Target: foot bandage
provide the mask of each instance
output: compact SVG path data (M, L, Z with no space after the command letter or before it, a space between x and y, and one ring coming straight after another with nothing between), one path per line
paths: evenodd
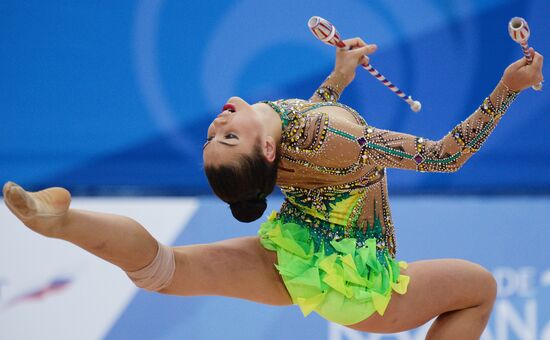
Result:
M135 284L137 286L146 290L153 291L157 291L161 290L169 285L175 272L175 260L173 251L171 247L162 244L158 241L158 252L152 262L145 267L139 270L131 272L125 272L128 276Z

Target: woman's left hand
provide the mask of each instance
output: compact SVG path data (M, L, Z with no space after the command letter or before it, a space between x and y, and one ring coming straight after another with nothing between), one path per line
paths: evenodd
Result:
M529 52L533 58L532 63L528 63L526 58L523 57L507 67L503 75L502 80L508 88L514 91L520 91L542 82L543 80L542 68L543 64L543 56L537 52L533 48L529 48Z
M366 65L369 63L369 59L368 55L374 53L378 46L374 44L367 44L359 37L349 39L342 41L346 44L347 48L337 48L336 53L336 58L334 70L333 72L341 75L344 82L343 86L345 87L351 83L354 79L357 66L362 65Z

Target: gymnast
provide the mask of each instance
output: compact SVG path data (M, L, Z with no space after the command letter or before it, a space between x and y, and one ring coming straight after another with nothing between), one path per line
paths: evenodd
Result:
M543 56L531 49L532 63L523 58L508 66L494 90L473 113L438 141L372 127L353 109L338 102L341 92L354 80L356 67L367 62L377 46L356 38L343 41L351 49L337 49L334 69L309 100L294 99L259 102L251 105L239 97L231 97L209 127L203 153L205 172L215 194L229 204L233 216L244 223L260 218L266 209L266 198L278 184L285 196L284 205L261 224L257 236L235 238L212 243L170 247L160 243L137 222L128 217L70 208L71 194L64 188L50 188L36 192L28 192L11 181L3 186L4 201L13 214L32 230L44 236L66 240L121 268L138 287L159 293L185 296L216 295L240 298L271 305L298 305L305 316L313 311L330 321L361 331L379 333L393 333L415 328L437 317L428 332L428 339L478 339L488 322L496 294L496 283L490 272L479 265L460 259L425 260L408 263L396 260L396 245L387 192L386 168L397 168L428 172L455 172L483 145L519 92L542 81Z

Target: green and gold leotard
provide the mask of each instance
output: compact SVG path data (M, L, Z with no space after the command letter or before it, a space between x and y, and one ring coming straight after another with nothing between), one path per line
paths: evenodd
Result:
M395 260L396 244L387 191L386 168L398 168L434 172L455 172L482 146L518 93L509 90L500 82L491 96L487 98L477 110L438 141L376 128L369 125L354 109L334 101L336 91L330 87L321 87L310 100L291 99L266 102L280 115L283 125L280 160L277 182L286 198L280 210L263 223L259 231L260 239L265 248L278 252L277 268L295 304L299 305L305 316L313 310L329 320L346 325L362 321L376 311L383 316L393 291L404 295L410 279L400 271L407 263Z

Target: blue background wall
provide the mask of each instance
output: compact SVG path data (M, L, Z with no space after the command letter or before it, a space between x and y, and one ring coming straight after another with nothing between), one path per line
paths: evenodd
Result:
M520 48L508 37L507 22L514 16L526 17L533 33L529 43L548 58L550 47L550 2L546 0L424 1L386 0L298 1L187 1L161 0L109 1L0 1L0 183L11 179L33 190L55 184L82 195L173 195L210 193L202 169L201 149L208 125L229 97L236 94L251 102L268 99L309 96L333 68L334 50L316 40L305 25L312 14L330 19L345 37L359 36L380 46L371 63L404 91L423 102L423 110L417 114L363 70L359 70L355 81L345 92L341 101L359 110L371 125L437 140L469 115L494 88L505 67L522 56ZM399 247L398 258L410 262L423 259L459 257L479 263L491 271L499 283L499 295L483 340L504 339L550 339L550 271L547 246L550 235L550 203L547 197L456 197L456 194L550 194L550 96L548 88L540 92L528 90L521 94L483 148L456 174L426 174L389 169L390 194L413 193L421 196L393 198L392 205ZM86 333L87 326L104 316L104 306L112 306L116 278L119 288L132 289L123 272L94 258L89 261L113 271L110 276L97 275L95 270L82 269L76 254L85 254L80 249L62 250L62 242L44 240L27 230L4 208L0 212L0 330L10 338L29 328L49 339L60 330L68 338L95 338L93 334L103 334L109 339L265 339L382 339L378 335L353 333L312 315L304 320L296 307L271 307L223 297L168 297L135 290L114 318L109 316L100 333ZM147 202L137 205L126 198L116 201L100 198L102 210L134 216L158 237L172 222L175 237L163 239L172 245L193 244L255 234L260 223L243 225L232 219L226 205L213 198L199 198L188 222L180 222L184 203L170 206L171 215ZM9 299L67 272L66 268L75 268L67 288L39 301L27 301L8 310ZM383 339L423 339L428 326ZM81 324L67 325L61 311L81 319ZM80 197L82 208L96 210L92 202ZM276 209L281 199L273 199L268 210ZM454 197L432 197L425 193L449 194ZM90 300L105 302L90 308ZM80 316L91 310L91 318ZM86 285L97 286L93 293Z
M0 7L0 103L0 181L15 180L34 189L53 184L68 187L78 194L196 194L209 192L202 170L201 146L209 123L229 96L238 95L251 102L288 97L308 98L333 67L334 49L317 41L306 28L307 19L314 14L330 19L345 37L359 36L380 46L371 63L403 90L423 102L423 111L417 114L363 70L359 70L355 81L345 92L341 101L358 109L371 125L438 139L477 107L498 81L505 67L522 56L519 46L508 37L507 24L511 16L525 16L533 32L529 43L544 55L550 49L550 2L543 0L521 1L323 1L198 1L144 0L88 2L1 1ZM425 174L390 170L391 193L550 193L549 91L526 91L521 95L480 152L456 174Z

